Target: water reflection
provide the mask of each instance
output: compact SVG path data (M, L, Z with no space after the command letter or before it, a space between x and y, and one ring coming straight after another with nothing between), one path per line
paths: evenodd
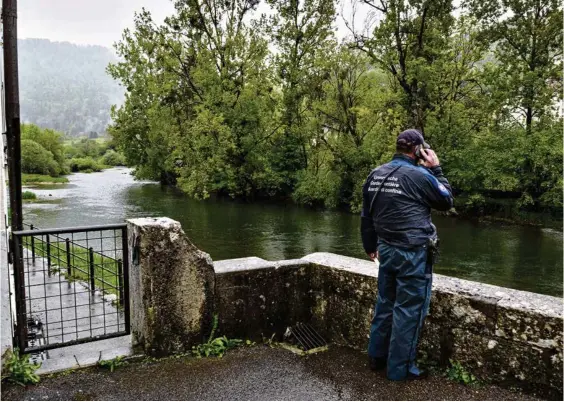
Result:
M100 173L71 175L71 184L57 189L34 190L42 200L50 200L49 204L41 203L25 205L25 221L41 227L54 227L114 223L130 217L165 216L180 221L185 231L196 245L210 254L214 260L252 256L256 256L271 260L295 258L317 251L326 251L365 259L360 240L358 216L334 211L315 211L290 205L250 204L220 200L197 201L189 199L177 190L154 183L133 181L127 169L112 169ZM441 259L435 270L439 273L504 286L554 295L562 297L562 233L553 230L493 224L482 224L437 216L433 219L438 228L442 244Z

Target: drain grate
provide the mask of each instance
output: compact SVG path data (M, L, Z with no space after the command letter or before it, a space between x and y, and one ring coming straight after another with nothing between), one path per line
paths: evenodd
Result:
M302 323L298 323L294 326L289 328L286 335L294 341L293 343L297 345L302 352L308 354L315 353L326 350L328 346L326 341L323 338L314 328L307 324Z

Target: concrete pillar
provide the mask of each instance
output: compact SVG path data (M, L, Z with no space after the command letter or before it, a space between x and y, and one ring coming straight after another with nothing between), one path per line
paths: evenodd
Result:
M179 222L166 218L144 218L128 220L128 228L130 263L131 328L134 346L140 346L146 354L157 356L189 351L193 345L200 343L209 332L212 320L214 292L214 269L210 256L196 248L184 233Z

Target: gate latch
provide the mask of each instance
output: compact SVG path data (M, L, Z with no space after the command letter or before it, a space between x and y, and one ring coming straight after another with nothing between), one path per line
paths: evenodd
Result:
M139 264L140 247L140 237L138 234L134 234L132 243L132 264L137 265Z

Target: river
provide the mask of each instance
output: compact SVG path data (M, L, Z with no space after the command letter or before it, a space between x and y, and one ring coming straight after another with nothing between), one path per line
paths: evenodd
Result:
M41 201L24 204L24 221L42 228L93 225L122 222L125 218L166 216L179 221L187 234L196 246L209 253L214 260L253 256L271 260L298 258L310 253L322 251L366 259L360 240L358 215L335 211L318 211L291 205L246 203L223 200L194 201L176 189L151 182L133 180L128 168L115 168L98 173L69 175L70 184L32 188ZM441 256L434 272L466 279L561 297L563 289L563 233L550 229L490 223L479 223L466 220L437 216L433 218L441 239Z

